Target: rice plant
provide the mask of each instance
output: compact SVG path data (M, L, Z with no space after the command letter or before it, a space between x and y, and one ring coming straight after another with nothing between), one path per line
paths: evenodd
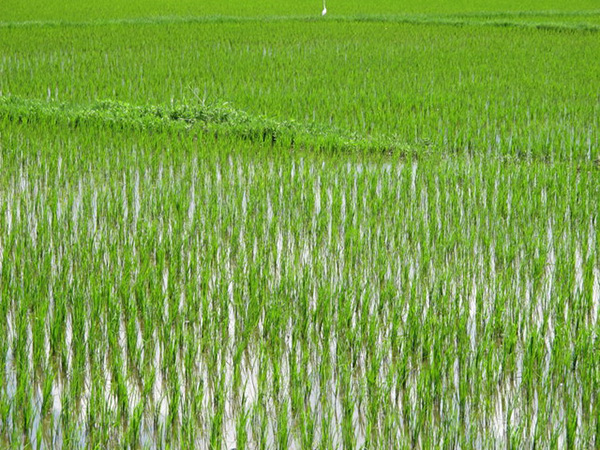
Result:
M305 3L291 5L239 4L234 12L223 6L131 2L111 9L100 1L84 17L78 5L61 17L59 4L21 6L1 15L0 41L0 318L0 448L323 448L595 448L600 446L598 319L600 299L600 181L597 12L584 0L571 5L497 2L491 6L408 2L403 10L384 0L375 5L329 3L325 18L318 3L312 18Z

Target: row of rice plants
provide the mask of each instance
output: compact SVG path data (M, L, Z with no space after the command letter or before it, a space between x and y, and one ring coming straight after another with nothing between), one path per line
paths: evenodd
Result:
M43 127L4 122L0 137L0 314L8 320L0 322L0 407L0 441L8 446L81 447L128 445L215 448L396 448L406 446L494 446L498 441L517 446L598 446L598 304L600 300L598 202L600 186L595 166L554 163L517 164L496 159L459 157L411 162L392 156L332 156L288 151L231 139L196 138L185 132L119 131L89 124L74 130L47 121Z

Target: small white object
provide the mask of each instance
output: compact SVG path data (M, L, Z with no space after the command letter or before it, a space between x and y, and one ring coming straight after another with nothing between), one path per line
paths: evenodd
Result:
M322 16L326 15L327 11L326 4L325 0L323 0L323 5Z

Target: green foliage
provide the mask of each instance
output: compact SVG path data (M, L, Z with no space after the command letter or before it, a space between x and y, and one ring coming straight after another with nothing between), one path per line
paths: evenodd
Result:
M293 121L281 122L262 117L254 117L225 105L184 105L168 107L154 106L133 106L123 102L103 101L80 107L60 103L21 99L14 97L0 97L0 119L18 123L43 124L48 122L73 128L102 126L117 129L131 129L160 132L182 130L211 135L215 137L231 136L254 142L267 142L277 146L305 149L350 152L408 153L408 146L390 139L367 139L345 135L337 131L315 126L304 126ZM422 154L428 150L423 148ZM416 148L411 151L416 154Z
M313 3L119 2L31 2L16 9L12 0L0 7L0 271L0 448L313 448L597 447L600 440L598 322L600 303L600 174L598 164L599 15L590 1L565 2L393 2L328 4L330 16L312 17Z

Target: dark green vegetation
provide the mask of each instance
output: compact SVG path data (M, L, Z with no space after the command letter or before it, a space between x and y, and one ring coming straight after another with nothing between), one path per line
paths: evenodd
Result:
M600 261L599 210L600 14L590 2L559 3L534 3L498 2L484 10L475 2L400 6L383 1L374 6L352 1L319 21L320 4L223 4L93 3L0 6L0 318L0 424L0 447L87 448L457 448L508 446L519 448L591 448L600 447L600 355L599 351Z

